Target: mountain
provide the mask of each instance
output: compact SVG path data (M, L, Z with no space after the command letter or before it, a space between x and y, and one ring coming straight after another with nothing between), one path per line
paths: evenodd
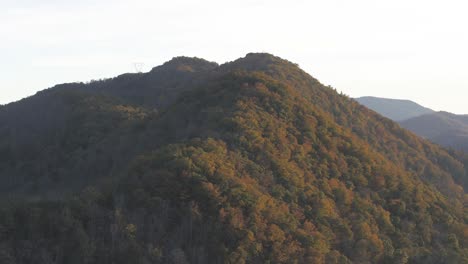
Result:
M422 106L412 101L406 100L391 99L374 97L367 96L354 99L363 105L373 110L386 117L398 122L426 114L434 113L434 111L428 108Z
M468 115L457 115L446 112L436 112L434 113L415 117L401 122L402 126L432 141L442 145L456 149L468 150Z
M443 111L437 112L419 105L411 101L370 97L362 97L355 100L382 115L387 117L397 122L403 127L437 144L460 151L468 152L468 116L464 115L457 115Z
M123 75L110 80L60 85L18 102L0 107L0 263L468 263L468 219L464 181L467 176L463 158L402 129L399 125L325 86L289 61L265 53L252 53L243 58L220 65L196 58L177 58L147 73Z
M135 143L136 138L126 138L125 136L136 136L131 130L122 135L123 129L130 129L137 125L146 126L145 121L156 115L158 110L171 104L180 93L186 91L191 85L196 86L209 70L217 67L217 64L196 58L177 57L145 74L124 74L115 78L89 83L80 83L62 84L40 92L34 96L0 108L0 166L0 176L0 191L17 194L27 192L53 198L69 191L79 189L96 179L112 175L122 170L132 156L143 150L144 143ZM125 137L129 142L120 142ZM123 148L118 150L114 147Z

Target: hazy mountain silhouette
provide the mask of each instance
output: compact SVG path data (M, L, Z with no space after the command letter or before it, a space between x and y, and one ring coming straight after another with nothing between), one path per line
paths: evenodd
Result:
M458 115L446 112L437 112L421 106L414 102L406 100L400 100L370 97L363 97L355 99L360 103L384 116L400 123L401 126L431 141L446 147L468 152L468 115Z
M412 101L408 100L390 99L367 96L365 97L355 98L358 102L382 115L391 119L395 121L401 121L426 114L433 113L434 111L428 108L422 106Z
M457 115L446 112L436 112L431 114L415 117L401 122L402 126L432 141L442 145L456 149L464 150L468 150L468 115Z

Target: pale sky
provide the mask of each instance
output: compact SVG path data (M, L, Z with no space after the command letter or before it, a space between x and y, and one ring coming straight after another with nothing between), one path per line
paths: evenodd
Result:
M83 0L0 0L0 105L14 101L59 83L114 77L125 72L135 72L134 63L144 63L143 72L176 56L196 56L220 63L234 60L250 52L268 52L299 64L302 68L323 83L354 97L366 95L413 100L432 109L468 114L468 1L394 0L390 1L372 0L290 0L286 1L268 0L200 0L196 1L178 0L103 0L99 1Z

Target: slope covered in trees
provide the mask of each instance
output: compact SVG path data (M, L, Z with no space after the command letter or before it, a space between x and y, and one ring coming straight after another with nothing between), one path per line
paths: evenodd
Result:
M0 263L467 263L468 232L465 191L461 185L466 176L463 160L439 147L421 139L330 88L322 85L292 63L268 54L249 54L244 58L218 66L198 59L178 58L168 63L167 74L150 82L152 72L128 77L125 84L118 78L97 83L64 85L0 109L2 140L0 146L0 180L11 185L3 190L3 205L0 210ZM158 101L160 94L169 94L171 99Z

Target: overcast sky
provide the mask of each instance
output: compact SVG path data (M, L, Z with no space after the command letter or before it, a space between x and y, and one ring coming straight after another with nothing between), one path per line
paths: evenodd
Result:
M186 1L182 0L132 0L71 1L63 0L0 0L0 105L17 100L58 83L104 78L135 71L134 63L145 63L141 70L146 71L178 55L195 56L222 63L242 57L249 52L268 52L297 63L305 70L325 84L354 97L368 95L384 97L410 99L434 109L468 114L468 5L466 1L396 0L389 1L371 0L290 0L286 1L240 0L233 1L213 0Z

